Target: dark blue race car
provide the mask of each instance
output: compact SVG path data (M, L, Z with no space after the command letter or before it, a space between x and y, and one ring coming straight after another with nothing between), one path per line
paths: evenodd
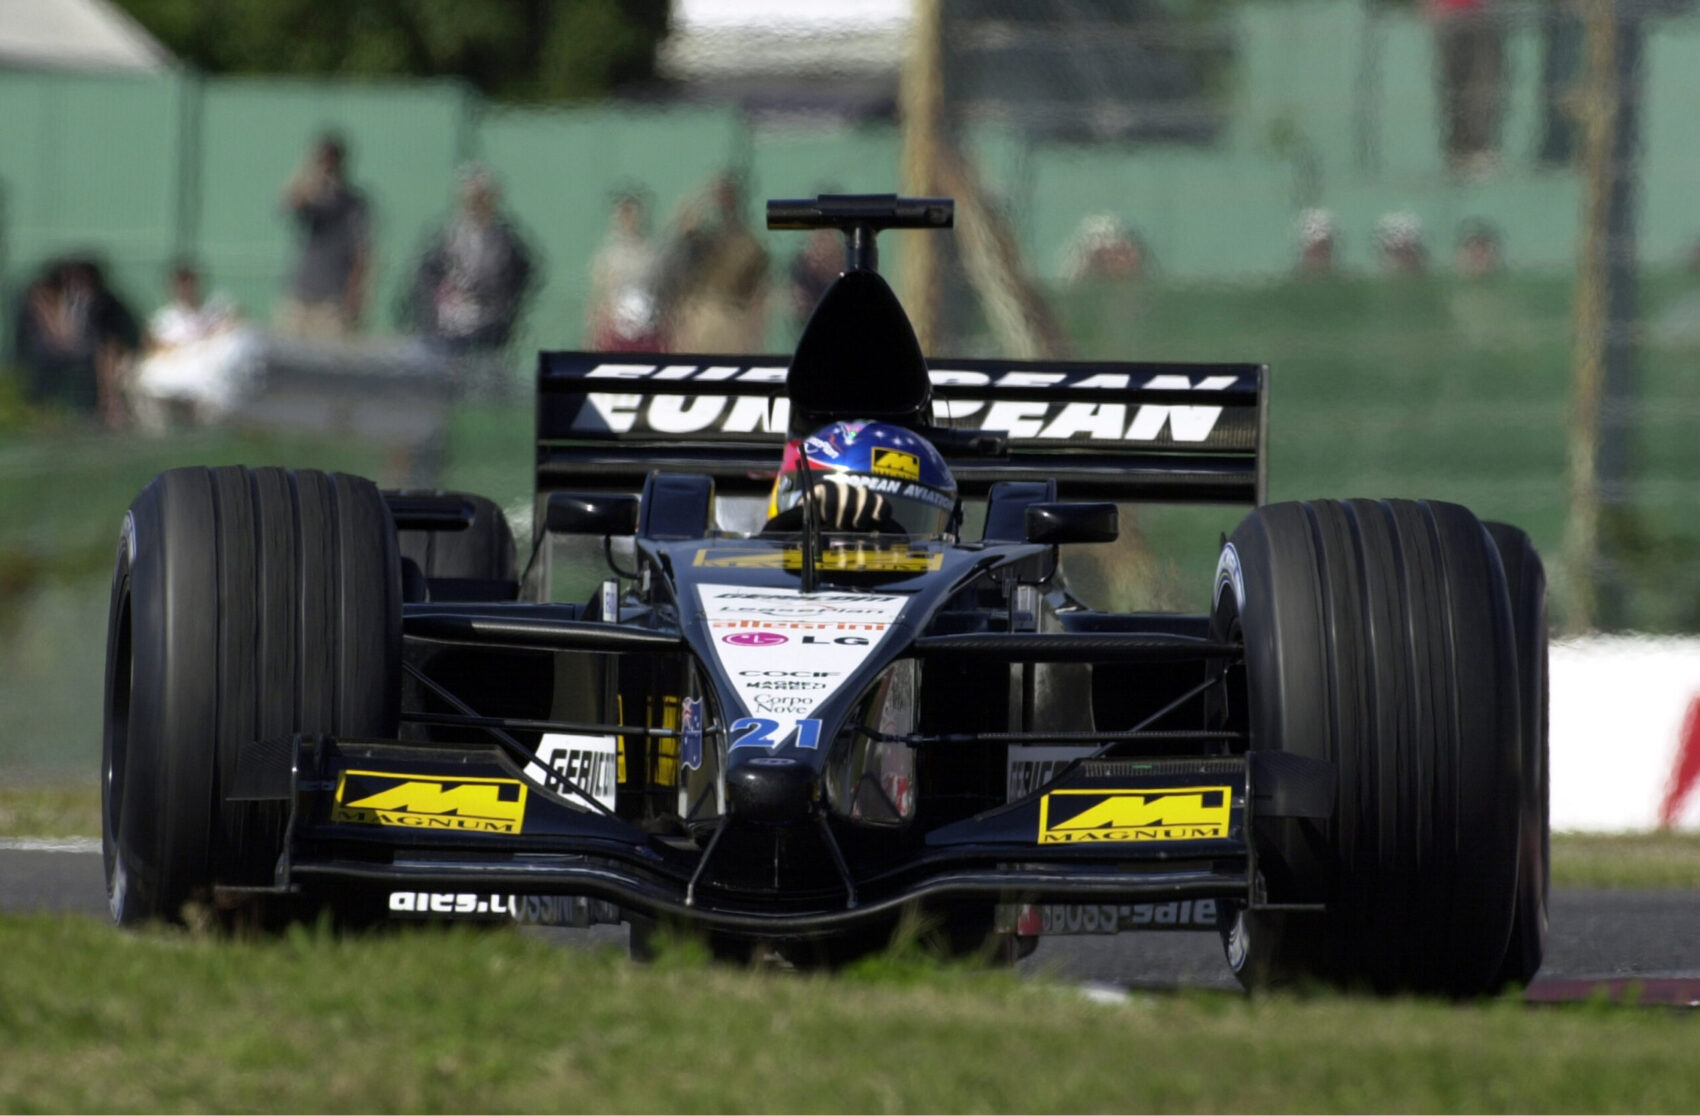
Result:
M948 948L1017 954L1040 933L1218 927L1235 970L1252 987L1310 978L1387 990L1477 995L1533 976L1545 944L1547 879L1545 583L1527 535L1450 504L1399 499L1265 503L1266 367L924 359L903 309L874 266L879 230L949 226L949 200L834 196L769 204L770 227L843 229L847 268L817 307L793 356L542 353L537 382L535 545L522 569L501 509L460 493L384 493L359 477L269 468L177 469L155 478L126 515L112 593L104 755L105 857L112 913L120 924L181 917L187 903L268 917L328 907L343 918L631 921L636 941L673 922L733 954L768 948L800 961L845 959L881 946L909 910ZM1062 552L1117 538L1117 503L1243 503L1251 509L1222 546L1206 614L1100 612L1069 591ZM554 600L573 552L607 565L589 599Z

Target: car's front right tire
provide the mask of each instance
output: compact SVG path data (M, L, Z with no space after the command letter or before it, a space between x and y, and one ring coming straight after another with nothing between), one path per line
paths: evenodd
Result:
M283 803L227 801L240 749L249 742L309 733L392 738L399 714L401 644L399 563L391 516L373 484L359 478L300 469L180 468L158 476L134 501L123 524L112 589L108 639L102 774L103 847L110 913L120 925L181 920L186 902L209 900L215 884L270 885L283 841Z

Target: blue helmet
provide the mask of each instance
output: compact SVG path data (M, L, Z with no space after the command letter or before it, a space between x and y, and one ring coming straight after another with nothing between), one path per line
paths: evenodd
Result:
M783 526L801 527L800 509L804 493L800 462L806 453L816 493L816 506L826 530L889 532L914 536L935 536L954 530L959 507L957 486L942 456L927 440L904 428L874 420L831 423L800 442L788 442L770 502L769 515Z

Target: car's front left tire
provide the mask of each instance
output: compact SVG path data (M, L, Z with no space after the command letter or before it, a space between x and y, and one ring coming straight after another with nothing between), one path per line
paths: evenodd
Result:
M1519 676L1522 765L1517 897L1511 935L1499 979L1501 984L1527 985L1534 977L1543 962L1548 928L1548 896L1550 888L1550 786L1548 732L1548 641L1546 619L1546 581L1544 566L1527 533L1505 523L1487 522L1486 526L1500 557L1510 597Z
M1218 638L1244 642L1244 670L1229 683L1229 721L1248 735L1250 749L1291 753L1331 765L1337 782L1332 813L1325 820L1263 818L1251 835L1273 905L1239 909L1226 933L1229 959L1241 981L1254 989L1311 981L1390 992L1477 996L1499 987L1517 896L1525 801L1519 654L1506 580L1494 541L1475 516L1462 507L1437 502L1352 500L1267 505L1252 512L1229 538L1219 569L1212 624Z

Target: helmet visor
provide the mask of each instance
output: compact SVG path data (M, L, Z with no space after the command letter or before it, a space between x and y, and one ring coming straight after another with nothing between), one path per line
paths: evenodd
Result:
M914 537L937 537L947 532L954 514L956 501L952 495L914 481L817 467L812 469L815 510L822 530L899 534ZM802 529L801 505L804 493L800 470L781 473L771 509L779 527Z

